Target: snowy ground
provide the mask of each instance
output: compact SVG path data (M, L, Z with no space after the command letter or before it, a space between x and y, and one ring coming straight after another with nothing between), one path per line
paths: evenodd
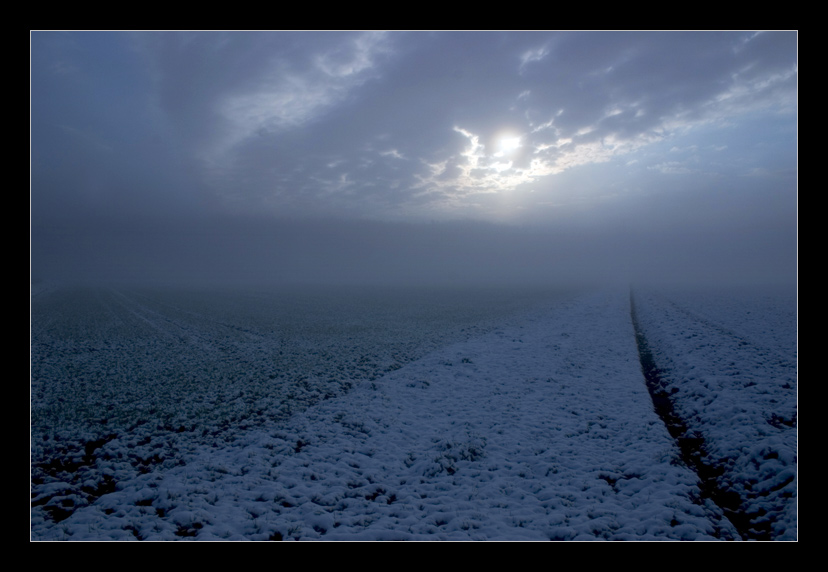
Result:
M343 374L333 380L319 371L306 383L307 393L292 396L305 405L287 412L281 399L266 401L256 389L237 414L226 408L196 426L178 425L178 418L152 427L122 411L103 428L78 430L65 421L62 433L48 429L53 420L83 414L84 408L50 399L66 365L54 356L58 336L44 335L33 303L33 442L32 538L80 540L239 540L244 539L399 540L694 540L739 539L738 531L699 486L697 475L681 461L678 446L654 411L641 371L628 289L618 288L542 305L534 298L532 313L506 313L482 328L479 315L430 346L426 327L407 329L424 334L414 349L397 347L399 360L388 364L379 349L369 370L348 369L353 352L321 352L315 333L306 334L304 351L274 343L265 326L251 326L244 334L260 359L286 351ZM786 298L774 297L762 307L771 334L737 319L745 308L718 296L713 303L683 295L686 309L652 292L635 295L640 325L675 391L676 398L727 468L725 476L754 509L759 498L776 539L796 539L796 401L795 310ZM176 323L190 325L180 344L242 343L225 329L206 335L207 322L195 328L191 317ZM725 359L752 373L750 386L743 374L711 377ZM205 383L211 412L225 401L220 382ZM703 338L720 353L707 354L685 340ZM149 347L164 321L157 318L145 341ZM404 337L383 331L376 347ZM726 345L726 331L747 343ZM190 415L201 415L191 403L179 404ZM71 366L87 354L74 348ZM321 395L320 386L347 388ZM768 344L779 349L768 358L762 353ZM146 319L149 305L132 308ZM102 335L96 351L104 351L108 336ZM283 413L268 415L268 405ZM101 404L89 405L97 416ZM176 314L165 309L165 320Z
M679 416L687 422L689 433L703 439L708 461L723 473L716 481L731 495L738 495L740 500L732 517L759 539L796 539L796 465L797 433L795 303L792 294L752 295L720 292L715 295L683 292L668 295L643 291L636 298L637 315L658 367L662 370L662 383L671 394Z

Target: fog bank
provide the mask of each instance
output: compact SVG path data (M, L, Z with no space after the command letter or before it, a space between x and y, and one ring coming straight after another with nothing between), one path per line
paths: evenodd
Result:
M554 227L521 227L473 221L417 223L321 220L283 220L243 217L221 219L88 221L85 225L57 223L32 229L32 279L37 280L228 283L423 284L477 284L576 283L613 280L641 282L792 282L796 275L796 233L786 226L756 228L734 225L700 229L688 227L666 232L658 225L593 227L582 222Z

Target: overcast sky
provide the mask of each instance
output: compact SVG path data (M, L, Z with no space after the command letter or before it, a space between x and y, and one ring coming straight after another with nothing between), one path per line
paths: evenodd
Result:
M344 32L114 33L34 32L31 36L31 175L32 269L36 278L71 274L119 278L363 279L519 280L581 275L721 276L731 279L793 280L796 270L797 148L797 34L792 32L681 33L439 32Z

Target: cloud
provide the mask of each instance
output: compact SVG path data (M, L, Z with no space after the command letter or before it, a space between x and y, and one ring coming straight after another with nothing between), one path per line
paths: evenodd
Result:
M524 52L520 57L520 65L519 69L521 73L528 64L541 61L549 54L549 50L548 46L544 45ZM525 93L529 92L522 92Z
M389 51L387 35L379 31L355 34L306 34L220 33L165 34L140 39L154 72L160 107L178 128L180 135L192 142L200 158L208 169L232 169L233 155L243 151L243 145L255 145L272 134L301 127L320 118L331 108L346 99L350 92L375 76L377 61Z
M671 162L666 162L656 165L648 167L648 169L653 170L670 175L684 175L693 173L694 171L685 166L683 163L675 161L669 161Z
M334 219L379 221L481 219L551 225L567 218L596 221L600 210L631 215L654 196L699 196L715 181L721 194L734 193L737 179L766 190L754 213L767 213L781 204L795 203L797 68L796 32L617 33L407 32L227 32L32 34L32 219L83 217L119 218L188 216L216 221L255 215L279 220ZM520 143L507 150L499 143L507 137ZM678 219L688 208L662 211Z
M345 38L335 46L330 46L312 56L310 65L299 67L294 63L280 58L274 58L261 73L254 85L240 93L229 93L220 98L217 104L219 112L229 124L228 133L216 146L214 153L221 155L229 152L237 145L257 134L301 127L305 123L315 120L329 108L343 100L351 90L363 84L372 77L377 58L388 50L385 33L367 32L352 38Z

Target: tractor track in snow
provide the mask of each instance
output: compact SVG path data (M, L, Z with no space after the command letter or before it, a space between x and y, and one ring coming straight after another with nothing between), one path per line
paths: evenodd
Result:
M683 327L675 331L666 326L654 333L659 343L657 351L646 330L654 328L653 310L648 308L650 324L643 326L635 294L630 290L631 314L643 372L655 409L676 442L683 460L699 477L702 496L718 505L744 540L771 540L775 538L775 520L785 515L792 503L790 489L795 476L784 477L795 469L795 443L796 417L795 404L778 402L777 396L796 389L790 373L796 366L776 352L768 352L738 333L665 299L663 307L681 314ZM723 413L729 409L746 418L761 416L767 424L767 430L759 429L756 435L741 431L740 422L724 419ZM681 342L671 346L670 339L693 339L702 341L682 347ZM774 473L765 462L775 463L776 458L784 463ZM670 324L672 317L656 314L661 320L658 325ZM727 391L727 397L721 398L721 391Z
M749 539L749 529L743 518L739 518L738 512L741 501L738 495L723 489L719 486L717 480L723 472L710 457L707 452L703 435L699 432L691 429L688 424L677 412L670 395L667 382L662 378L661 371L656 364L646 339L637 319L635 301L631 290L630 297L631 316L637 343L642 372L655 410L679 448L683 462L699 476L699 488L703 499L709 499L718 506L735 527L743 539Z

